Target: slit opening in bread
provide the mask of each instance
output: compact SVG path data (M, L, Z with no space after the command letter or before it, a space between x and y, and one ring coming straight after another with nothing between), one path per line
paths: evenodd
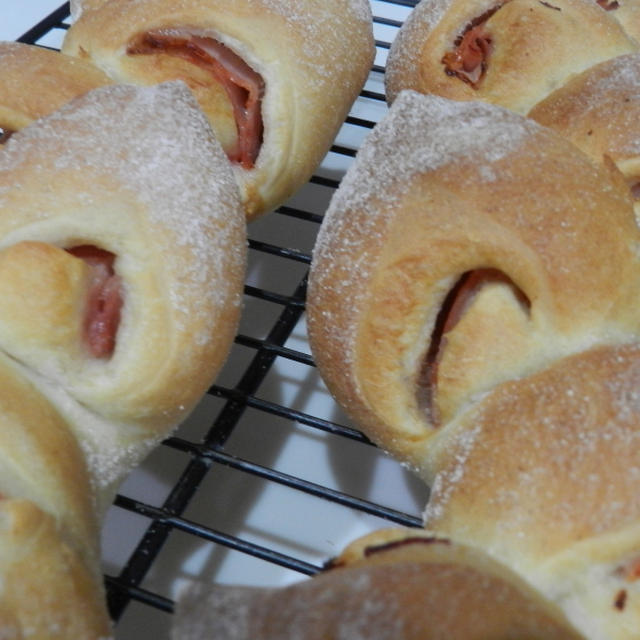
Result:
M0 145L2 145L7 142L12 135L13 135L14 131L8 128L0 126Z
M529 298L504 272L494 268L479 268L463 273L446 295L437 314L429 345L418 376L417 393L418 405L421 411L425 414L432 425L437 426L441 423L436 401L438 382L438 368L447 344L447 334L457 326L476 296L484 286L494 283L505 284L510 288L515 299L529 316L531 305Z
M444 70L446 74L457 78L477 89L487 71L491 54L493 50L493 38L486 25L487 20L500 9L506 3L501 3L486 11L469 22L454 42L452 50L445 53L441 61L444 66Z
M117 255L93 245L79 245L66 249L69 253L85 262L90 267L90 281L87 296L87 300L83 325L83 339L89 351L94 358L102 359L110 357L113 353L116 343L116 336L120 322L120 317L123 300L122 285L121 278L115 273L114 265Z
M606 11L612 11L617 9L621 6L617 0L596 0L597 4Z
M262 76L251 68L243 59L224 44L212 38L194 34L185 29L159 29L142 33L131 40L127 47L127 55L145 55L164 54L181 58L206 70L223 88L232 107L237 133L237 140L234 147L225 150L231 162L241 165L245 169L254 168L263 140L262 100L265 86Z
M640 201L640 177L638 176L627 177L627 181L629 185L630 192L632 199L636 202Z

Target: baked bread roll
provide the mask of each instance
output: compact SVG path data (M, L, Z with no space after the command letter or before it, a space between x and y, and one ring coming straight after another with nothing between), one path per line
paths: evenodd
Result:
M640 345L636 342L628 345L600 346L563 359L540 372L499 385L440 434L432 444L430 458L435 473L430 500L425 513L425 527L441 536L454 535L457 541L478 546L500 560L563 609L569 619L589 638L617 640L636 639L640 623L640 501L637 490L637 477L640 466L640 413L636 399L640 374Z
M109 78L95 66L78 59L63 55L55 51L32 45L12 42L0 42L0 144L8 138L11 133L50 113L69 101L93 89L110 83Z
M614 17L599 6L595 0L560 0L556 2L540 2L536 0L510 0L499 3L487 0L422 0L407 18L392 44L387 63L385 79L388 100L392 101L402 89L411 89L424 93L432 93L456 100L481 100L506 107L524 115L538 102L567 81L570 76L604 60L637 50L638 42L629 37Z
M386 116L368 136L329 205L314 248L308 292L307 319L311 349L328 388L359 427L381 446L417 470L429 482L434 478L427 457L431 440L498 384L545 368L553 361L601 342L616 343L638 334L638 233L627 185L614 167L599 166L554 132L508 110L479 102L460 102L403 91Z
M232 162L249 219L277 206L307 181L330 147L351 106L367 78L375 51L369 0L336 0L330 3L293 0L241 0L230 3L224 0L193 0L177 4L170 0L76 2L77 21L69 29L62 48L64 52L93 62L117 81L149 84L180 77L191 87Z
M231 346L239 316L246 255L246 223L237 188L226 157L187 87L177 82L146 89L116 84L96 89L14 134L0 153L0 295L4 303L0 321L0 565L0 621L11 637L106 639L109 629L101 583L97 537L102 518L124 476L188 414L214 379Z
M377 532L354 542L323 572L311 579L288 587L273 589L222 586L212 587L199 584L190 587L178 603L173 638L177 640L201 640L220 637L229 640L293 640L297 638L348 640L365 637L374 640L545 640L582 638L552 601L530 587L505 566L477 549L442 538L435 538L420 530L389 529Z
M540 123L557 131L598 162L603 162L607 158L613 161L626 178L635 202L636 214L640 220L640 118L640 53L617 57L594 66L574 77L535 106L528 115Z
M508 110L478 102L460 102L404 91L367 139L330 204L314 250L308 300L308 325L312 351L326 384L363 432L417 471L432 488L424 519L428 534L473 547L505 565L539 594L558 605L575 630L593 640L631 640L640 626L640 506L637 491L640 425L637 391L640 378L638 231L626 182L611 164L596 164L560 135Z

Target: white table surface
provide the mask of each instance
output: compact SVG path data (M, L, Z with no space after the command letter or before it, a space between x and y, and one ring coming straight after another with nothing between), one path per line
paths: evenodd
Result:
M0 0L0 14L2 18L0 21L0 40L13 40L17 39L48 14L59 7L63 4L63 0Z

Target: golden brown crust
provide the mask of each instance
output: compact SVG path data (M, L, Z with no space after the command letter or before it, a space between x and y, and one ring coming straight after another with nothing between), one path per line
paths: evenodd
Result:
M640 195L638 188L640 176L640 54L636 53L618 57L594 66L574 77L534 107L527 115L543 125L554 129L598 162L603 162L606 157L612 159L625 177L637 200Z
M179 81L149 88L109 84L88 93L14 134L0 153L0 289L4 304L0 319L0 615L4 628L16 637L106 639L110 634L99 565L98 526L123 477L192 410L213 380L230 350L239 317L246 256L246 221L235 180L223 152L190 91ZM86 320L97 275L89 257L111 255L121 308L113 352L96 356L86 339Z
M0 623L5 637L55 639L71 638L104 639L110 635L110 624L106 613L100 568L95 496L84 456L68 425L33 385L23 378L15 365L3 355L0 359L0 452L3 461L0 473Z
M0 432L0 448L4 461L0 475L0 496L6 497L17 496L27 499L56 518L58 524L68 538L84 555L87 562L96 560L96 549L98 534L98 527L95 516L95 502L91 487L91 481L81 449L70 432L67 424L32 384L22 377L15 365L3 355L0 361L0 418L2 425Z
M332 638L346 640L363 637L380 640L509 639L576 639L581 637L552 603L530 588L507 568L471 547L444 540L434 540L418 530L382 530L355 542L341 556L341 564L307 581L282 589L261 589L217 587L209 595L207 586L197 585L179 602L174 639L202 640L202 629L235 640L272 640L284 638Z
M0 129L14 131L21 129L33 121L50 113L66 103L90 90L111 83L110 79L95 66L78 59L36 46L11 42L1 42L0 47L0 97Z
M637 329L637 314L632 303L639 273L635 248L638 238L631 202L619 176L598 168L564 139L526 119L492 105L453 101L407 92L395 102L388 116L365 142L329 208L314 251L308 298L309 340L320 371L328 386L356 423L383 447L415 467L423 467L428 440L459 413L504 380L528 374L569 353L580 351L601 339L620 341ZM443 347L437 382L430 390L422 372L442 301L462 274L487 267L506 275L514 285L498 283L480 288ZM435 405L439 420L428 410Z
M249 217L254 217L276 206L306 181L325 154L368 75L374 54L374 47L369 3L363 0L340 0L329 4L299 0L244 0L230 4L223 0L196 0L177 4L168 0L110 0L95 8L85 7L80 17L67 34L63 47L65 53L91 60L117 80L147 84L179 77L189 84L224 143L233 143L228 101L219 84L208 73L184 60L163 54L151 55L126 55L127 46L141 34L156 29L180 29L215 39L225 44L261 75L266 85L263 102L264 138L260 154L253 169L235 168Z
M480 100L504 106L522 114L566 81L570 76L604 60L637 50L639 44L630 38L615 19L591 0L560 0L556 2L540 2L536 0L509 0L503 3L490 0L459 1L455 0L422 0L408 17L392 45L385 75L388 100L392 101L402 89L411 89L424 93L432 93L456 100ZM456 40L464 34L466 28L483 18L484 29L491 39L490 50L483 76L475 86L457 76L445 73L444 56L456 49Z
M229 165L186 87L177 83L146 89L114 85L96 90L11 137L0 161L0 228L5 265L0 271L0 285L12 310L0 318L0 345L70 421L83 446L94 478L105 501L123 473L184 418L208 388L230 349L239 317L246 251L245 220ZM87 282L83 261L63 250L80 245L93 245L116 254L115 270L121 279L124 299L114 354L106 359L92 358L79 336L78 299L86 298ZM52 332L46 318L67 322L65 328ZM15 277L23 264L30 272ZM20 301L27 296L33 298L27 306Z
M425 527L441 536L454 535L456 540L479 546L508 564L531 583L552 596L574 620L584 619L581 628L593 629L594 637L628 638L627 629L637 627L640 616L637 580L629 568L640 559L640 506L636 478L640 463L640 415L636 399L640 373L640 346L633 344L614 347L598 347L561 360L540 373L502 384L434 439L430 454L430 465L437 470L425 516ZM615 603L623 590L628 595L623 606Z
M105 640L111 636L111 626L103 603L104 597L100 576L88 568L78 553L61 538L53 518L26 500L0 500L0 570L2 577L0 592L0 622L4 638L36 638L40 640L66 640L70 638L82 638L88 640Z

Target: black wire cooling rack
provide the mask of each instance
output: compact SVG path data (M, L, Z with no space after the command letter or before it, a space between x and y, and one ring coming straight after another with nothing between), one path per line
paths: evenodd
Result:
M237 584L282 585L313 574L350 539L376 528L394 525L421 526L420 512L426 500L426 488L376 448L346 420L328 396L316 372L307 345L304 321L306 279L315 237L327 205L363 138L386 111L383 82L387 51L397 31L417 0L372 0L377 54L368 82L353 107L329 154L309 183L284 206L250 225L250 253L243 319L229 361L193 416L124 483L107 518L103 540L108 601L117 639L168 638L175 596L182 584L194 579ZM24 42L56 49L69 25L69 6L67 2L18 39Z

